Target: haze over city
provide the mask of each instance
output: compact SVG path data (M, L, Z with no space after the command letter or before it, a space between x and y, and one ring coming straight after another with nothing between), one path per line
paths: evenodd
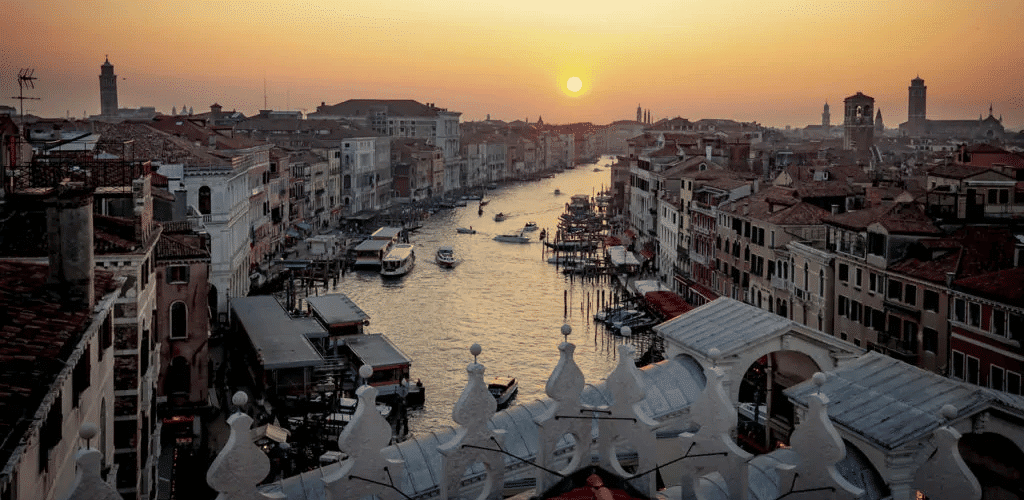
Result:
M116 68L121 107L153 106L167 114L173 106L206 110L212 102L250 114L261 108L313 111L322 101L331 104L354 98L416 99L463 113L462 120L543 118L548 123L587 121L602 123L632 118L639 103L657 119L719 117L783 127L818 123L823 103L835 105L858 91L872 96L890 128L907 119L907 83L918 74L928 82L928 119L970 118L993 111L1010 131L1024 126L1024 102L1019 83L1024 80L1024 41L1015 35L1024 16L1024 2L794 1L726 1L556 2L533 0L500 3L463 1L371 2L362 1L160 2L102 1L90 2L47 1L35 2L4 1L0 32L6 33L0 67L0 94L6 99L19 93L15 77L20 68L35 68L36 88L28 94L41 100L26 102L26 113L53 117L93 115L99 112L97 73L106 56ZM578 92L568 91L565 83L575 75L583 84Z

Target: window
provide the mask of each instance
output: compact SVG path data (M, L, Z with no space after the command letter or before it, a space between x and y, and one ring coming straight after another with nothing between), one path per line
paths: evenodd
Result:
M902 300L902 283L892 279L888 280L888 291L887 298L895 300Z
M996 189L990 189L987 191L988 197L988 202L989 204L993 204L997 203L998 195L998 193Z
M938 332L935 330L924 326L922 333L922 346L923 350L930 352L934 354L938 352Z
M1010 371L1006 373L1006 392L1017 395L1021 395L1021 374L1014 372Z
M954 303L953 319L958 322L962 323L966 323L966 304L963 299L957 298Z
M849 282L849 266L846 264L840 264L838 270L839 268L839 280L843 282Z
M1009 201L1009 191L1006 189L1000 189L999 192L999 196L998 203L1001 204L1007 204Z
M977 385L979 384L980 362L978 358L967 355L966 378L967 382Z
M872 323L872 318L874 311L872 307L865 305L863 312L863 325L866 327L870 327Z
M839 295L838 300L838 307L836 313L840 316L847 316L848 306L848 299L844 296Z
M1005 390L1005 370L1002 368L995 365L990 365L989 388L1001 391Z
M1012 340L1020 342L1024 345L1024 315L1014 313L1010 313L1008 323L1008 337Z
M825 275L823 269L819 269L819 283L818 292L819 296L825 297L824 296Z
M859 288L862 286L862 269L858 268L855 271L855 286Z
M175 283L188 283L189 279L189 267L184 265L167 266L166 282L170 284Z
M934 312L938 312L939 308L939 296L938 292L931 290L924 290L923 295L923 306L925 310Z
M910 321L904 321L903 326L903 348L912 352L917 352L917 324Z
M39 432L38 471L42 472L47 470L53 448L60 442L62 434L63 416L62 397L58 396L53 402Z
M862 306L860 302L853 300L851 302L850 318L852 321L859 322L861 319L861 314Z
M187 308L184 302L179 301L172 304L170 308L170 338L175 339L182 339L187 338Z
M911 305L916 305L916 295L917 291L915 285L907 284L904 288L904 302Z
M211 189L207 186L201 186L198 192L199 206L198 207L200 214L207 215L211 213Z
M804 274L803 279L804 277L803 289L806 291L810 290L809 289L809 268L808 263L805 262L803 272Z
M968 302L968 324L974 327L980 327L980 323L981 309L980 304L972 302Z
M878 276L874 273L869 273L869 291L876 291L880 292L880 280L878 280Z
M885 256L886 237L882 234L872 233L868 233L868 253L874 255Z
M964 371L964 367L965 355L961 352L954 350L952 351L951 374L952 377L960 380L965 380Z
M1006 319L1006 315L1005 311L998 309L993 309L992 318L992 333L999 336L1005 336L1006 333L1005 328Z
M74 368L72 374L72 407L78 407L81 394L91 385L91 346L87 346L85 350L82 354Z

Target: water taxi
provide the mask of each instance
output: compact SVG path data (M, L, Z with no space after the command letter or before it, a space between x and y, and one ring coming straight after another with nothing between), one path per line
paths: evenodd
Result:
M439 266L446 268L453 268L457 263L454 253L454 249L449 246L443 246L438 248L436 255L436 261Z
M384 276L401 276L406 274L413 268L415 261L414 245L410 244L397 244L391 250L382 260L380 274Z
M507 407L518 391L518 384L516 379L512 377L496 377L489 382L488 389L491 394L495 399L499 409Z
M467 228L463 227L460 227L456 229L457 233L462 234L476 234L476 231L471 227Z
M536 222L531 221L526 223L524 227L524 231L534 231L538 229L538 226Z
M503 221L507 218L506 214L499 212L494 217L495 222L499 222Z
M506 234L495 236L493 239L496 241L511 243L529 243L531 239L525 236L521 232L517 234Z

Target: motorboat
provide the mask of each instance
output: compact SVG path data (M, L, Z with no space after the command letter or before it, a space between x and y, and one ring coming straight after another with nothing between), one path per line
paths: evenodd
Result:
M472 227L468 228L462 227L460 227L456 229L457 233L462 234L476 234L476 232Z
M415 258L414 245L410 244L399 244L394 246L381 262L381 268L380 273L382 276L393 277L403 276L413 269Z
M538 229L538 226L536 222L530 221L525 224L523 231L534 231Z
M600 172L603 170L600 168L594 168L593 171L596 172Z
M449 246L442 246L437 249L436 256L436 261L439 266L446 268L453 268L457 263L454 253L454 249Z
M517 234L506 234L495 236L493 239L496 241L512 243L529 243L531 239L523 235L523 233L519 233Z
M558 195L562 194L561 193L560 189L556 188L553 193L553 194Z
M496 214L495 213L494 219L496 222L500 222L506 220L507 217L505 213L500 212Z
M498 185L495 183L491 183L486 186L486 188L489 190L493 190L498 188Z
M548 247L560 251L591 251L597 249L597 242L586 240L572 240L570 241L546 242L545 243Z
M488 382L488 390L495 399L499 409L507 407L518 391L518 384L516 379L512 377L497 377Z
M482 206L480 207L487 205L489 202L489 200L482 200L479 202L479 206Z

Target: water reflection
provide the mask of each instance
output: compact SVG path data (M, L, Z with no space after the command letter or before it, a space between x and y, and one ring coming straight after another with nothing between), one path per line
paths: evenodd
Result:
M412 361L412 376L421 380L427 390L427 407L411 414L410 429L416 435L453 425L450 412L466 382L465 366L472 361L468 346L477 342L484 348L479 360L488 367L485 377L510 376L519 379L519 403L544 397L544 385L557 360L561 325L568 322L574 330L570 340L578 345L575 357L589 383L601 382L615 366L616 347L623 339L611 336L591 320L601 297L612 301L611 287L606 279L596 281L567 276L547 262L538 232L526 233L534 241L524 244L494 242L493 236L518 231L531 220L541 228L553 229L571 194L594 195L610 183L610 170L594 171L594 165L583 165L552 178L515 184L484 192L487 202L481 215L477 201L470 201L467 206L439 212L428 219L409 239L416 246L417 262L411 273L400 278L382 279L375 271L357 271L344 276L332 290L346 294L371 317L367 333L385 333ZM433 262L438 246L452 246L461 263L453 269L444 269ZM457 234L456 228L473 226L477 234ZM492 216L500 211L509 217L497 223Z

